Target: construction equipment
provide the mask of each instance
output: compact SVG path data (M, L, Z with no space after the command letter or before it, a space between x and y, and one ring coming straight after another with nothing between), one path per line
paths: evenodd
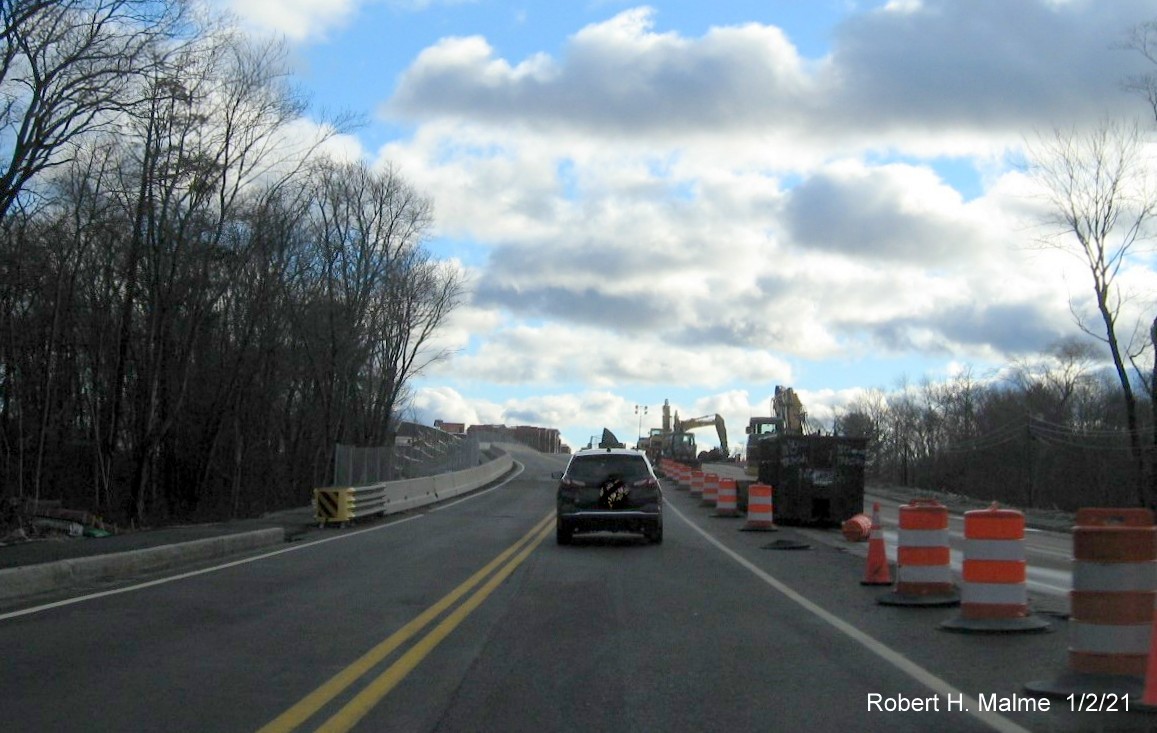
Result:
M792 388L776 385L772 402L773 417L751 417L746 429L748 462L745 471L748 475L757 476L758 464L752 457L759 454L759 444L764 440L785 435L805 435L811 432L807 422L807 414L801 401Z
M648 435L641 438L637 447L637 449L646 453L652 464L656 464L661 454L662 440L663 432L661 428L651 428Z
M649 452L653 450L657 457L669 458L696 468L704 461L717 461L726 460L729 455L726 430L723 418L717 414L685 420L680 419L677 412L672 416L669 400L664 400L662 416L662 428L652 429L647 443ZM710 451L697 452L695 438L690 430L714 424L720 441L720 446Z
M686 433L696 428L713 425L716 429L720 444L718 448L701 452L696 456L700 462L718 462L727 460L730 455L728 447L726 428L722 416L718 414L699 417L687 420L680 420L676 411L674 422L674 433Z
M698 460L694 435L687 432L672 432L662 435L659 451L661 457L669 458L689 466L696 467L700 465Z
M803 407L802 403L792 388L786 388L776 385L773 400L773 413L781 419L786 433L790 435L805 435L812 433L807 422L807 414Z
M772 406L775 416L751 418L747 430L747 472L758 477L759 483L774 486L776 521L785 524L838 526L863 510L866 439L841 436L826 436L813 433L808 425L806 411L793 389L776 386Z

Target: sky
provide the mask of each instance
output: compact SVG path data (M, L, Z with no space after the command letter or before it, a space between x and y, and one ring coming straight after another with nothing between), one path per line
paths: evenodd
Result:
M683 418L723 415L732 446L740 445L749 416L767 415L776 384L795 388L815 425L824 426L863 390L948 379L965 371L981 378L1046 351L1057 339L1078 333L1072 312L1089 308L1090 275L1078 260L1040 245L1047 206L1024 166L1024 147L1052 129L1089 126L1107 118L1136 119L1153 131L1144 100L1124 87L1128 76L1157 70L1124 44L1132 27L1157 18L1152 0L803 0L622 2L615 0L215 0L235 12L249 32L283 36L315 122L336 111L361 115L366 123L340 139L343 152L393 169L432 201L435 221L426 246L461 269L468 295L436 338L451 355L414 379L410 420L555 427L574 449L609 428L627 442L659 425L664 400ZM1153 259L1137 258L1119 276L1130 293L1126 318L1151 322L1157 285ZM700 428L695 437L704 448L719 444L714 429Z

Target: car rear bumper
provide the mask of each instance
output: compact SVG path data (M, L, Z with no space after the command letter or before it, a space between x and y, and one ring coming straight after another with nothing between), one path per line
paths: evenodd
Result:
M652 531L662 520L662 512L618 511L580 511L569 513L559 513L559 519L564 522L575 532L625 532L644 533Z

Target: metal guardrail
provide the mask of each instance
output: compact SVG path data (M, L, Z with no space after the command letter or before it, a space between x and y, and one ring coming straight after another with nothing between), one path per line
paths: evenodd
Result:
M360 489L353 487L345 488L335 488L315 489L313 503L315 510L315 515L320 527L333 522L344 525L359 517L371 516L384 513L384 487L364 487Z

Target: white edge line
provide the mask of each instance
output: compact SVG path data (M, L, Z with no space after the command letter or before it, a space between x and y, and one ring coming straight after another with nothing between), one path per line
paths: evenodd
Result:
M0 614L0 621L7 620L105 597L148 588L254 562L272 557L313 547L330 542L354 537L366 533L392 527L421 518L427 513L450 507L502 487L523 472L524 466L515 460L519 468L518 472L491 488L463 498L449 504L436 507L425 512L363 529L343 532L338 535L293 545L285 548L209 567L117 588L65 599L58 601Z
M325 538L213 566L153 580L75 597L16 611L0 614L0 621L100 598L143 589L209 573L304 549L331 542L390 527L421 518L424 514L418 514L388 523Z
M864 647L933 691L943 696L951 695L956 699L962 699L969 713L994 729L1003 733L1030 733L1027 729L996 713L980 711L978 699L965 694L953 686L861 630L817 605L741 556L705 531L668 502L666 506L684 522L714 546L768 585Z

